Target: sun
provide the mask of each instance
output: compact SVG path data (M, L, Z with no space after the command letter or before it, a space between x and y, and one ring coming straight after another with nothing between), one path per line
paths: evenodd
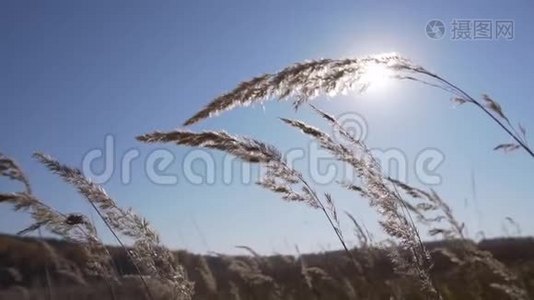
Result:
M388 87L391 83L393 74L393 71L384 64L370 64L365 67L365 71L362 75L361 79L364 84L368 85L368 91L378 91L383 90Z

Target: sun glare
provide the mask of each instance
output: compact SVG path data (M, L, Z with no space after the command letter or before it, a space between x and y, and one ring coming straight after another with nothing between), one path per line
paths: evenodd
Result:
M361 79L365 83L369 85L368 90L371 91L378 91L382 90L386 88L390 85L393 73L393 71L382 64L371 64L366 67L366 70Z

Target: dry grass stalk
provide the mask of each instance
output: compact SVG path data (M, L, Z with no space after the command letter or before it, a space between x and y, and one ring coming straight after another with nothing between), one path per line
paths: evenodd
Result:
M292 99L295 108L312 99L322 94L333 96L354 89L364 91L371 83L365 81L365 74L368 69L377 65L381 66L391 71L396 79L414 81L442 89L454 95L452 101L457 104L471 103L481 110L502 128L514 141L513 143L501 144L494 149L510 151L522 148L534 158L534 152L530 148L526 139L526 130L519 124L517 128L513 126L498 103L487 95L483 95L481 101L477 100L455 85L436 74L419 65L415 64L408 59L395 54L382 54L362 58L342 59L324 59L294 64L276 73L263 75L241 83L231 91L216 98L203 109L186 121L183 125L190 125L238 106L245 106L275 98L281 100Z
M216 294L217 292L217 281L213 273L210 268L208 263L205 257L201 255L200 255L198 259L198 267L196 267L196 268L200 275L202 279L202 281L204 285L204 289L210 294ZM197 284L195 284L196 288Z
M254 258L259 259L261 260L262 258L263 257L252 248L248 246L243 245L239 245L234 247L245 250L246 251L251 254Z
M423 287L429 294L436 295L436 291L431 282L428 271L431 265L428 254L422 243L414 224L406 217L406 213L400 205L402 199L383 177L379 166L363 143L355 140L339 126L333 117L317 110L327 120L344 136L352 142L351 147L355 147L364 155L363 159L359 157L348 147L336 142L325 133L302 122L294 120L282 119L286 123L299 129L304 133L316 139L323 148L328 150L340 160L354 167L358 172L361 179L365 181L365 193L369 199L372 206L376 206L384 218L380 223L386 232L400 241L399 245L412 255L401 261L396 261L397 270L417 277L421 282ZM334 209L329 213L315 192L299 173L287 166L279 152L273 147L252 139L232 136L224 132L210 131L195 133L179 130L168 132L156 132L137 137L140 141L153 143L155 142L174 143L179 145L198 146L225 151L249 162L263 163L267 170L266 175L258 182L261 186L280 194L284 200L304 202L315 208L320 208L328 219L330 224L347 253L352 259L352 254L346 245L338 225L337 214ZM325 197L329 208L335 208L331 198L327 193ZM302 193L295 192L294 185L301 184Z
M276 289L276 283L273 278L263 273L258 263L253 259L248 260L235 258L228 258L229 264L228 269L233 272L234 272L246 283L253 286L257 285L258 286L264 285L271 286Z
M411 218L410 214L405 205L406 201L404 201L393 185L387 181L383 174L380 166L362 140L357 140L341 127L334 117L313 107L315 111L328 121L335 130L348 141L347 145L334 140L326 133L316 128L297 120L281 119L286 123L300 130L305 134L310 136L319 143L320 147L328 151L340 161L352 166L362 183L358 191L369 200L370 205L376 208L382 218L379 223L387 234L398 241L398 245L401 249L400 255L394 257L395 266L398 272L415 277L420 280L421 287L431 295L438 296L429 275L429 270L432 264L428 252L423 245L417 229ZM411 255L402 255L403 251Z
M261 295L266 297L269 299L280 299L281 295L281 291L280 287L274 278L268 274L265 273L260 264L262 261L255 257L245 256L238 257L234 256L221 255L220 256L226 264L229 271L238 276L240 284L249 287L245 290L252 291L258 291Z
M360 248L367 248L369 245L369 240L367 236L362 227L353 215L348 212L344 212L349 218L353 224L354 230L354 234L358 240Z
M315 292L315 287L314 289L312 278L308 272L307 273L308 268L307 264L304 258L299 252L298 247L296 248L298 255L299 255L298 260L300 263L300 269L302 278L308 289Z
M26 191L26 193L30 194L32 193L31 186L29 180L24 173L20 167L15 161L4 154L0 153L0 176L4 176L9 178L20 182L24 184Z
M372 236L366 228L362 227L353 215L348 212L344 212L351 221L353 225L353 232L359 243L358 245L359 251L358 257L364 262L363 264L366 268L371 269L375 266L375 251L372 247L373 243ZM364 271L362 267L362 276L366 277Z
M78 192L86 198L99 214L124 249L128 251L115 232L119 232L123 235L133 239L135 242L132 250L128 252L136 266L141 268L145 272L165 285L171 286L177 299L189 299L192 294L193 284L187 280L185 272L181 266L175 262L173 254L160 243L159 236L150 226L147 220L139 216L132 211L121 209L102 187L92 182L84 176L80 170L63 165L49 156L37 152L34 156L52 172L60 176L63 180L77 188Z
M513 219L514 218L507 216L509 217L505 217L505 221L509 223L514 229L514 233L518 236L520 236L522 232L520 224Z
M298 261L300 264L300 274L306 286L313 294L315 299L321 299L321 294L316 284L322 281L325 281L331 283L335 281L326 271L318 267L309 267L303 255L301 255L298 247L296 247L296 251L298 255Z
M419 221L427 225L434 225L438 224L443 220L447 221L448 228L432 227L429 231L430 236L439 234L448 239L460 238L465 240L464 231L465 224L459 222L454 216L452 210L448 204L432 189L428 192L411 186L407 184L391 178L387 178L395 185L412 197L418 199L426 201L424 202L419 202L414 206L410 206L412 211L416 212ZM428 212L439 212L438 216L428 216Z
M233 155L247 162L260 163L266 168L266 173L262 179L258 182L259 185L276 193L281 194L284 200L302 202L314 208L320 207L315 197L313 197L312 192L304 186L300 188L302 192L297 191L295 187L301 180L302 175L298 172L289 167L283 159L281 154L275 147L256 140L243 137L236 137L222 131L207 131L199 133L195 133L188 131L175 130L170 132L155 132L137 137L137 140L148 143L173 143L179 145L203 147L207 148L220 150Z
M45 228L52 233L62 237L66 240L79 244L87 260L87 263L85 271L91 275L109 279L116 280L116 275L111 265L111 257L109 253L98 237L95 229L89 221L83 215L66 215L59 212L42 202L31 193L31 186L28 178L19 166L10 158L4 155L0 154L1 168L2 172L0 174L23 183L26 191L14 193L0 193L0 203L9 203L13 205L15 211L28 211L35 223L17 233L20 235L35 231L41 228Z
M241 83L233 90L216 98L202 110L186 121L184 125L190 125L238 106L245 106L273 98L284 99L294 98L293 103L296 108L311 99L323 93L333 96L342 92L355 88L363 90L367 87L368 83L361 80L368 67L375 64L382 64L394 68L400 63L407 64L404 58L396 55L378 55L369 57L339 60L325 59L294 64L276 73L263 75Z
M445 255L454 263L461 266L465 266L474 265L482 267L498 277L501 282L490 283L490 287L500 290L512 299L521 300L528 299L528 293L521 285L516 275L512 272L502 263L493 257L490 252L478 249L476 245L467 240L464 234L464 223L459 222L455 217L449 205L433 190L429 192L411 186L405 183L391 179L392 182L414 198L423 201L414 205L418 210L422 211L422 215L428 214L432 212L439 214L437 216L420 218L420 221L430 226L429 235L440 235L446 240L455 240L460 241L460 246L461 256L456 255L447 249L439 249L438 251ZM446 228L441 225L442 221L446 221Z
M360 267L353 257L344 240L339 224L331 196L325 193L325 200L328 204L328 208L323 204L318 195L310 186L301 173L289 167L282 157L281 153L275 147L254 139L243 137L236 137L222 131L208 131L197 133L180 130L175 130L168 132L155 132L136 137L138 140L147 143L173 143L179 145L202 147L219 150L233 155L247 162L260 163L266 170L264 176L259 180L258 185L281 195L282 199L292 202L302 202L313 208L320 209L328 220L331 226L347 254L356 267Z
M68 220L73 216L71 215L64 215L54 210L40 201L32 195L23 193L0 193L0 203L11 203L16 211L28 211L36 223L19 232L19 234L24 234L41 228L45 228L52 233L61 236L66 240L79 244L87 260L86 271L91 275L106 278L117 278L111 264L111 258L106 248L98 238L95 229L85 218L74 224Z
M293 65L273 74L266 74L242 83L233 90L217 98L191 118L186 121L184 125L190 125L237 106L244 106L273 98L281 100L292 98L295 108L321 94L335 95L353 89L365 90L369 83L364 81L366 71L373 65L381 65L392 71L397 79L415 81L445 90L454 95L453 101L458 104L470 103L478 107L514 139L513 143L498 145L495 149L509 151L522 148L534 157L534 152L529 148L526 138L526 131L520 124L517 129L512 125L499 104L485 94L480 101L475 99L453 84L436 74L397 55L380 55L358 59L334 60L326 59ZM369 199L371 206L375 206L383 218L380 223L384 230L397 241L400 248L395 261L397 267L419 278L427 292L432 295L437 295L428 274L431 265L428 253L422 244L418 231L411 217L411 213L415 213L419 220L429 223L447 219L452 229L432 228L431 233L451 236L455 234L462 236L463 226L455 221L449 208L435 193L428 194L430 203L412 205L403 199L397 188L403 188L382 175L380 167L363 142L355 139L342 128L333 117L316 109L349 143L345 144L336 142L323 132L298 120L282 119L283 121L315 139L325 149L331 152L337 159L354 167L362 182L361 187L351 183L344 185ZM260 162L267 166L267 175L260 181L260 185L275 192L283 194L283 199L303 201L314 207L322 208L343 245L343 238L337 230L339 221L330 196L326 194L327 208L323 205L309 185L291 170L288 174L283 173L288 170L279 159L275 159L259 150L256 143L251 147L246 146L248 139L240 141L222 132L206 132L198 134L178 130L174 132L164 133L157 132L137 138L146 142L174 142L178 144L207 147L222 150L233 154L247 161ZM444 214L435 218L427 218L425 212L440 209ZM295 192L292 186L298 183L303 183L302 193ZM410 252L409 257L404 256L404 252Z

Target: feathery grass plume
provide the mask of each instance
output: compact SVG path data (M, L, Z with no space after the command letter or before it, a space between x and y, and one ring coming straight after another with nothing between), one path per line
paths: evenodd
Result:
M275 192L283 194L284 200L304 202L315 208L320 208L326 216L345 250L354 262L352 255L345 243L339 229L317 195L304 179L301 174L288 167L277 150L261 142L246 138L235 137L223 132L210 131L198 133L176 130L167 133L157 132L140 136L136 139L145 142L171 142L179 145L200 146L225 151L246 161L261 163L267 168L266 176L260 180L260 185ZM399 210L398 203L400 197L389 190L379 170L375 164L373 168L367 166L368 162L364 162L358 158L346 147L336 143L326 134L299 121L283 119L286 123L299 128L305 133L317 139L323 147L338 155L337 157L358 169L363 178L370 182L365 192L369 195L371 204L379 208L385 218L380 222L387 233L401 240L400 245L412 254L402 266L399 264L397 269L418 277L421 281L423 287L430 293L436 294L428 275L428 270L430 266L429 256L420 239L417 230ZM301 183L303 194L295 193L293 186L297 183Z
M448 204L432 189L428 192L418 188L416 188L398 180L389 177L388 180L412 197L416 199L424 200L425 202L418 203L414 206L411 206L414 211L417 211L417 217L419 221L427 225L431 225L436 224L443 220L447 222L449 228L437 228L433 227L429 230L429 234L432 235L440 234L449 239L452 238L458 238L465 239L464 231L465 227L465 223L460 223L454 216L452 210ZM439 215L430 217L424 214L428 214L430 212L439 212Z
M22 234L42 228L45 228L52 233L62 237L66 240L79 244L87 260L86 272L91 275L111 279L116 277L110 262L111 258L106 249L96 235L96 231L90 223L85 221L81 223L69 225L68 220L69 216L61 214L40 201L32 195L23 192L21 193L0 193L0 203L9 203L13 205L15 211L28 211L35 223L29 227L18 233Z
M329 275L326 271L318 267L307 267L306 266L305 271L312 279L312 280L321 281L335 282L336 280Z
M30 194L32 193L31 186L29 180L24 173L17 163L12 159L5 155L0 152L0 176L4 176L9 178L23 183L25 187L26 193Z
M332 283L336 281L324 270L318 267L309 267L303 255L301 255L298 247L296 247L296 251L298 255L298 260L300 263L300 274L306 286L313 294L315 299L321 299L321 293L318 288L317 283L322 282L320 281Z
M203 255L199 255L198 260L198 265L196 268L200 275L201 276L204 287L205 290L210 294L216 294L217 292L217 281L206 259ZM195 283L195 289L198 285L198 283Z
M187 280L185 272L181 265L177 264L172 253L160 243L159 236L150 226L147 220L136 214L131 209L125 210L120 208L101 186L92 182L84 176L80 170L63 165L49 156L35 152L34 157L52 172L60 176L64 181L73 185L81 195L85 197L94 208L121 245L128 253L133 260L134 265L162 283L171 287L177 299L190 299L192 295L193 284ZM135 240L132 250L128 251L118 236L115 231ZM146 291L150 293L148 286Z
M48 299L52 300L51 299L53 298L52 286L52 282L50 274L49 265L48 267L48 262L49 261L45 262L45 272L46 288ZM40 229L38 229L39 237L41 240L42 242L42 234Z
M220 150L231 154L247 162L262 162L264 163L281 159L281 154L276 148L256 140L242 137L234 137L223 131L206 131L200 134L187 131L176 130L169 132L156 132L136 137L138 141L149 143L174 143L178 145L183 145L195 147L203 147Z
M66 240L74 242L80 245L87 262L84 270L91 275L109 279L116 280L116 275L111 264L111 257L109 253L97 236L95 229L82 215L76 223L70 222L72 215L65 215L55 210L41 201L33 195L29 179L15 161L8 157L0 153L0 175L22 182L25 187L25 192L9 193L0 193L0 203L9 203L13 205L15 211L24 211L29 212L34 222L33 224L22 230L16 234L23 235L38 230L43 227L52 233L62 237Z
M477 246L466 239L464 233L464 223L458 221L455 217L449 205L432 189L428 192L396 180L390 179L390 180L415 199L426 201L415 205L426 213L433 212L441 213L436 217L425 217L421 221L432 226L428 231L430 235L440 235L447 240L460 240L459 247L462 255L459 256L446 249L438 249L438 251L448 257L454 263L461 266L467 266L472 265L481 266L499 278L502 282L495 282L490 284L491 287L502 291L512 299L522 300L528 298L528 293L521 285L516 275L512 272L502 263L493 257L490 252L478 249ZM433 226L434 224L438 224L444 219L449 227L446 228Z
M362 81L362 77L370 66L379 64L394 68L399 64L406 64L410 63L403 58L394 54L385 54L360 58L338 60L330 59L325 59L294 64L276 73L263 75L241 83L233 90L216 98L202 110L186 121L184 125L190 125L238 106L245 106L273 98L281 100L293 98L293 104L296 108L311 99L318 96L322 93L334 96L342 92L355 88L364 91L369 83Z
M248 256L242 257L238 257L223 255L222 258L227 265L228 271L236 275L239 279L241 286L247 286L249 291L256 291L270 299L280 299L281 293L280 287L274 278L268 274L266 274L260 265L260 262L257 258Z
M231 271L236 273L244 282L253 286L258 286L262 285L271 286L275 289L277 285L273 278L263 273L259 265L256 260L252 259L246 259L230 258L229 263L228 269Z
M264 267L264 268L269 269L273 268L273 266L270 259L264 257L252 248L248 246L242 245L237 245L236 248L245 250L247 252L255 259L257 263Z
M441 89L453 94L452 101L457 104L468 103L474 105L481 110L495 122L514 140L513 147L495 147L499 149L515 150L521 147L534 158L534 152L529 146L526 140L526 130L520 125L516 128L512 125L499 104L487 95L483 95L482 101L477 100L458 87L447 80L402 56L392 53L357 58L343 59L325 59L309 61L292 65L276 73L262 75L241 83L231 91L218 97L184 123L185 126L190 125L238 106L245 106L274 98L281 100L291 99L295 108L322 94L333 96L351 90L356 89L362 92L373 82L366 82L366 71L375 66L381 66L392 73L394 78L401 80L410 80Z
M313 208L320 209L328 220L332 228L347 254L356 267L358 266L356 261L353 257L344 240L340 229L335 220L335 207L329 193L324 196L329 205L332 215L329 213L317 194L306 181L301 173L289 167L282 157L281 153L273 146L251 138L233 136L223 131L206 131L198 133L180 130L175 130L168 132L155 132L136 137L138 141L149 143L173 143L179 145L202 147L219 150L233 155L247 162L256 163L260 163L266 170L265 175L261 178L257 184L264 188L281 195L283 200L290 201L302 202Z
M319 143L320 147L328 151L337 159L353 167L363 184L359 189L364 196L368 199L371 206L376 208L382 218L379 222L384 231L391 237L396 239L402 250L394 261L396 270L401 273L412 276L419 279L423 290L434 297L439 296L430 278L429 271L432 265L429 254L422 242L417 229L406 207L405 202L395 188L385 179L380 166L363 142L356 139L340 126L333 116L314 108L324 119L331 123L332 127L351 143L346 145L334 140L326 133L301 121L282 118L282 121L310 136ZM405 251L408 255L402 255Z
M312 291L317 297L317 292L313 285L312 277L310 275L307 271L308 267L306 262L303 256L301 255L298 247L296 247L296 251L298 255L298 260L300 263L300 274L302 277L304 282L310 291Z
M203 147L223 151L247 162L260 163L267 169L265 176L257 183L261 186L281 195L284 200L291 201L303 202L312 207L318 208L319 206L315 198L313 198L310 191L303 188L302 192L295 191L293 186L299 183L302 175L289 167L283 159L281 154L275 147L256 140L243 137L236 137L222 131L207 131L199 133L195 133L188 131L175 130L167 133L161 132L156 132L136 137L138 141L149 143L173 143L179 145Z
M482 266L500 278L502 282L494 282L490 284L491 287L502 291L512 299L517 300L525 300L530 298L528 294L515 274L511 271L502 263L493 257L493 256L490 252L478 249L477 246L465 244L469 246L464 247L465 254L464 258L464 263L478 265Z

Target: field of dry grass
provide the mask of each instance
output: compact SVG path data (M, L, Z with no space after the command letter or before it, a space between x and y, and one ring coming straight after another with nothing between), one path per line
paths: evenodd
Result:
M39 297L43 299L95 298L126 299L476 299L529 299L532 294L532 259L505 259L497 254L497 246L488 250L466 238L464 224L456 218L447 201L431 189L416 187L387 176L364 140L357 139L329 113L310 105L310 110L318 115L340 139L333 138L331 134L298 119L280 119L291 130L296 130L313 141L339 162L350 167L357 176L356 180L339 182L336 186L353 191L375 209L380 227L387 236L385 241L375 241L349 213L359 240L358 249L349 249L340 225L340 214L331 195L318 193L305 174L288 163L276 147L252 137L236 136L221 130L194 132L184 129L153 132L138 136L137 140L144 143L166 143L221 151L265 169L257 185L287 201L300 203L321 212L339 242L340 252L294 257L261 257L248 247L251 257L205 257L182 253L176 255L161 243L158 234L140 214L121 207L106 192L103 187L93 182L78 169L64 165L47 154L35 153L34 158L51 172L76 189L89 203L120 246L112 249L105 246L89 218L84 215L57 211L33 194L31 180L11 157L0 155L0 174L22 183L23 189L16 193L0 193L0 202L11 205L15 210L30 213L35 223L19 234L45 230L69 242L60 252L47 241L31 242L12 241L17 247L6 245L2 253L7 259L3 276L12 282L4 297ZM478 100L444 78L398 55L387 54L353 59L326 59L295 64L273 74L265 74L239 84L235 89L218 97L183 124L188 126L238 106L244 106L272 99L289 100L297 109L324 93L331 96L350 90L365 91L370 83L365 80L367 70L378 65L391 71L396 79L413 81L445 90L456 104L471 105L507 134L513 142L497 145L494 150L521 151L534 158L534 153L528 145L525 129L520 125L514 126L500 105L487 94ZM442 244L425 244L422 238L423 232L442 238ZM37 265L26 251L38 251L44 254ZM522 249L532 249L532 240L521 240ZM503 247L511 247L517 241L506 241ZM125 240L133 242L127 246Z
M417 284L394 273L392 265L383 249L375 248L365 250L361 248L350 250L362 268L361 272L356 272L342 250L313 254L305 254L297 257L276 255L270 256L235 256L215 255L201 256L182 251L174 253L185 269L191 281L195 282L193 299L391 299L426 299L419 290ZM52 265L54 258L41 254L46 251L41 240L30 238L21 238L13 236L0 236L0 261L3 266L1 277L3 290L0 294L0 299L27 299L49 299L49 293L53 299L108 299L110 292L105 284L86 275L82 282ZM446 299L503 299L505 295L497 290L485 288L496 277L482 267L457 265L440 252L444 249L457 253L456 241L445 241L426 244L433 256L434 264L432 276L438 279L439 289ZM487 251L517 274L529 293L534 292L534 238L509 238L483 241L476 245L480 250ZM112 285L117 299L145 299L143 286L136 276L135 267L120 248L112 246L109 250L120 273L120 282ZM76 245L57 240L46 240L58 255L69 259L77 269L83 268L82 250ZM156 299L166 299L165 288L151 281L150 286ZM47 268L49 272L50 291L47 288Z

